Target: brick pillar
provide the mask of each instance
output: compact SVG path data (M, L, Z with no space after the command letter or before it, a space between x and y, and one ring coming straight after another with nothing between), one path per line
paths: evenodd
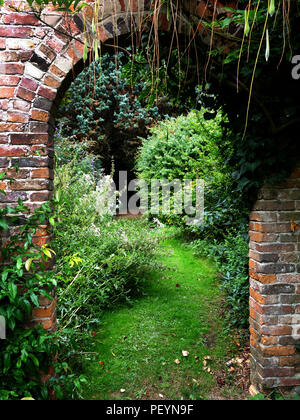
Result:
M251 382L260 391L269 391L273 388L284 387L300 387L300 244L300 169L296 169L287 181L278 186L266 185L261 189L258 200L250 216L250 259L249 263L250 275L250 320L252 369Z

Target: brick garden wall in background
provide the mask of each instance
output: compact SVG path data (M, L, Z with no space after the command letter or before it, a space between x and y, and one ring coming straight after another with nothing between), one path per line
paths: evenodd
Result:
M31 13L16 13L7 8L0 9L0 170L6 170L10 176L15 178L14 183L1 183L0 188L6 190L6 196L0 196L0 204L9 203L12 207L20 197L31 209L50 199L53 189L53 179L54 153L52 137L55 125L54 112L57 92L83 56L82 31L89 27L93 14L93 8L90 4L86 9L86 28L80 16L68 22L59 14L48 8L42 17L47 25L41 23ZM300 273L298 240L300 232L294 224L300 224L300 171L298 170L282 185L275 187L265 186L251 215L250 230L250 289L252 382L258 389L265 390L280 386L300 386L299 338L300 334ZM99 17L102 21L98 31L102 41L132 32L149 13L151 0L105 0ZM41 307L33 309L32 326L42 323L47 330L54 330L56 322L56 303L40 297ZM41 226L34 239L36 244L41 245L50 241L46 226ZM166 15L162 13L160 24L162 29L167 30L169 25ZM211 38L203 33L203 41L209 44ZM74 39L62 34L71 30ZM16 164L20 168L17 174L13 168ZM199 5L206 3L200 0ZM202 31L200 24L198 30Z

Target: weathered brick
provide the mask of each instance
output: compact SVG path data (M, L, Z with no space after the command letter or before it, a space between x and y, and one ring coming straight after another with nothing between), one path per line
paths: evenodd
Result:
M53 162L51 162L51 159L43 157L33 157L29 158L22 158L14 159L12 163L14 165L16 165L22 168L33 168L38 167L36 168L43 167L50 167L50 164L53 168Z
M8 164L8 159L5 157L0 157L0 168L7 168Z
M262 326L261 331L263 335L268 336L284 336L288 335L288 336L292 334L292 327L287 325L281 326L275 325L277 326Z
M44 134L48 133L49 126L48 123L36 121L34 121L29 123L29 131L33 133L40 133Z
M57 89L60 85L60 81L55 78L50 76L46 76L44 80L45 85L49 87Z
M28 114L26 114L19 112L9 111L7 114L7 121L16 122L20 122L24 123L28 122L29 117Z
M286 377L293 376L295 372L294 368L283 367L263 368L262 368L258 365L257 369L261 376L266 378L275 377Z
M34 80L26 78L28 77L23 77L21 82L21 86L25 88L34 92L36 91L38 87L38 83Z
M7 24L20 25L25 25L23 26L30 25L28 26L38 25L39 23L38 19L32 14L26 13L27 14L19 13L10 13L12 14L5 15L3 19L3 23Z
M23 201L27 201L28 197L28 194L22 191L17 191L19 192L7 192L5 196L4 197L1 193L0 198L0 202L5 203L17 203L20 198Z
M0 100L0 110L2 110L6 111L8 109L9 101L8 99L4 99Z
M279 337L278 344L285 346L289 346L290 345L294 346L295 345L297 341L296 340L293 336L285 336L283 337Z
M25 179L29 177L30 176L30 172L29 170L21 169L15 170L17 169L12 168L7 170L6 169L7 176L12 178L15 179Z
M33 109L31 113L31 118L34 120L45 122L47 122L49 119L49 113L45 111L34 109Z
M276 242L278 238L278 235L274 233L264 233L252 231L253 232L249 232L249 236L251 241L258 242L262 242L271 243Z
M33 179L36 178L46 178L53 179L53 171L52 171L48 168L38 168L40 169L36 169L32 170L32 171L31 175Z
M280 296L280 302L283 304L291 304L289 305L296 304L300 304L300 296L295 294L291 295L287 295L285 294Z
M7 39L7 45L8 49L13 50L30 50L34 48L35 46L35 40L33 39L21 39L17 38L19 39Z
M31 102L35 97L35 93L30 91L30 90L20 87L19 88L17 92L17 97L18 97L27 101Z
M256 272L259 273L265 274L278 273L291 273L295 272L296 266L295 268L295 264L275 263L277 264L269 263L256 263Z
M249 270L249 274L251 278L256 280L263 284L271 284L276 282L277 280L276 274L266 274L258 273L253 270Z
M52 196L52 194L49 190L48 192L44 192L32 193L30 196L30 200L34 202L45 202L50 200Z
M265 357L281 356L285 356L294 355L295 353L295 347L293 346L270 346L264 347L266 346L261 346L262 355Z
M32 180L20 181L19 180L12 182L10 185L11 190L16 191L35 191L46 190L50 188L50 184L48 180Z
M27 61L24 74L27 76L31 77L38 80L42 79L45 73L45 70L42 70L40 69L35 65Z
M16 52L12 51L2 51L4 52L0 52L0 62L17 62L19 60L19 56Z
M52 101L55 99L56 95L56 90L52 90L44 86L41 86L38 90L38 94Z
M4 26L0 26L0 37L15 38L29 38L33 35L33 31L31 28L27 27L22 27Z
M20 132L24 130L24 128L22 124L18 123L1 123L0 121L0 132Z
M0 98L3 99L7 98L11 98L13 97L15 92L15 88L11 87L1 87L0 92Z
M27 112L30 110L30 104L29 102L18 99L13 102L13 109L22 111Z
M52 102L46 98L40 97L36 97L33 104L34 108L46 111L50 111L52 107Z
M20 78L17 76L9 75L7 76L0 76L0 86L15 86L18 85ZM1 98L1 95L2 87L1 87L0 96Z
M66 76L66 73L59 69L57 66L53 65L50 68L50 72L54 75L60 78L62 78Z
M294 294L295 292L295 286L291 284L270 284L268 285L263 285L261 291L262 289L262 294L267 295L289 294Z
M261 211L263 212L256 211L258 212L251 212L250 216L250 220L252 221L263 222L276 222L277 220L277 212L267 212Z
M289 378L287 377L285 378L280 378L279 386L283 387L300 386L300 377L294 377Z
M11 145L7 146L0 145L0 154L1 156L12 157L17 157L21 156L26 155L27 151L27 147L9 146Z
M57 53L60 53L64 47L65 45L63 42L56 37L54 36L47 38L46 43L47 45Z
M284 367L287 366L295 366L300 360L299 361L299 356L287 356L285 357L280 357L280 366Z
M42 307L38 308L34 308L32 314L34 318L50 318L52 317L56 307L56 300L54 299L50 304L49 306Z
M42 53L46 59L50 60L51 63L56 57L56 53L51 48L44 44L42 44L39 48L39 53Z
M271 345L273 346L277 344L278 344L278 337L276 336L263 336L261 339L261 344L265 346L271 346Z
M16 145L25 145L42 144L47 145L49 137L48 134L14 134L12 135L11 136L11 144Z

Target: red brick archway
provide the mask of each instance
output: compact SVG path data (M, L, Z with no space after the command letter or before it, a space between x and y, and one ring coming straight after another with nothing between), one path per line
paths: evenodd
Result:
M63 17L49 8L43 17L47 24L54 26L56 31L40 22L30 13L16 13L2 7L0 16L0 170L6 169L17 180L5 186L7 194L1 200L12 205L20 198L30 207L36 207L50 198L53 190L53 148L52 135L54 127L53 111L58 90L83 56L83 45L80 40L84 26L79 16L66 24ZM284 184L273 187L264 187L251 215L250 230L250 293L252 373L252 382L260 391L281 386L300 387L300 355L299 351L300 331L300 267L299 263L300 195L300 171L298 170ZM149 12L151 0L113 0L104 4L99 31L102 42L132 32ZM55 326L55 304L46 300L41 303L42 307L33 311L34 322L42 323L47 330ZM34 241L41 245L50 241L45 227L41 227ZM162 29L168 29L167 15L161 14ZM16 163L20 169L17 174L12 168ZM64 35L71 30L73 39ZM90 17L94 14L91 7Z

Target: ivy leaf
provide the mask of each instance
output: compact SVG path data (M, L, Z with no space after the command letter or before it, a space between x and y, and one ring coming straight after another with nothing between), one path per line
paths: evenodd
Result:
M32 303L37 307L39 307L39 301L37 295L35 293L31 293L30 296Z
M9 283L8 288L10 301L13 302L15 299L17 295L17 286L13 283L11 283L13 282Z
M2 218L0 220L0 228L2 228L4 230L8 230L9 228L9 226L6 221Z

